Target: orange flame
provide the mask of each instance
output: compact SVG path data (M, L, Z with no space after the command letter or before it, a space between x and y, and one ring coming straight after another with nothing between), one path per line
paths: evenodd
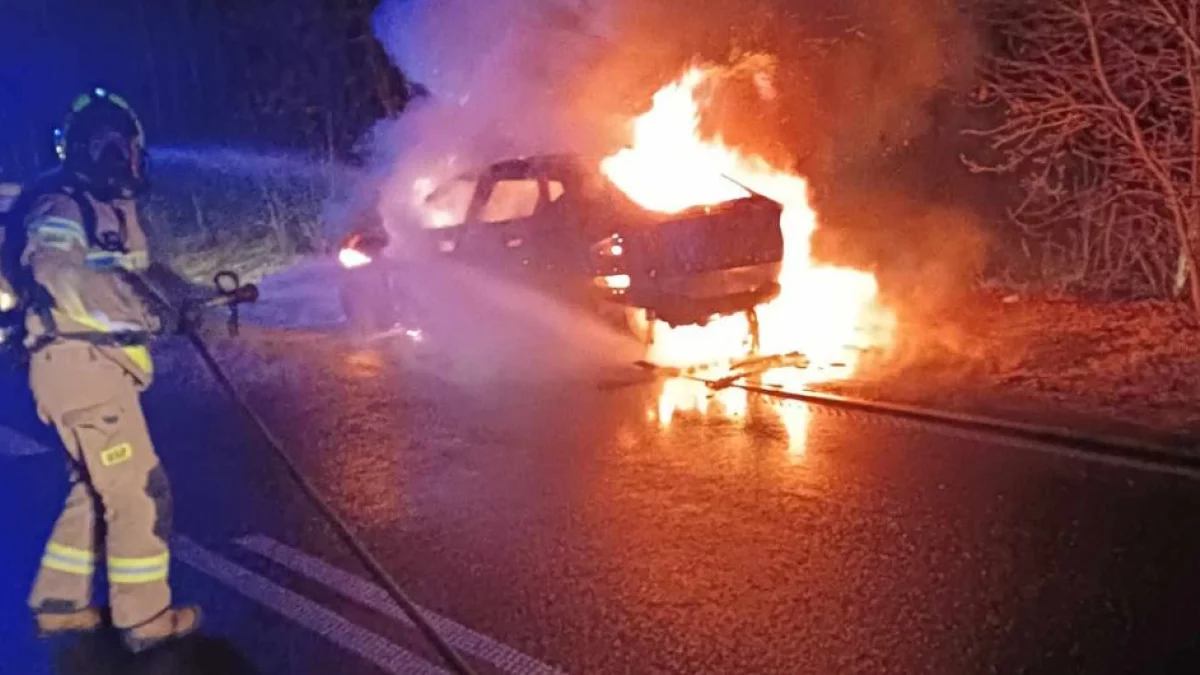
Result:
M707 77L704 71L692 68L679 81L667 85L653 96L653 109L633 122L634 146L619 151L601 162L601 169L620 189L641 206L654 211L673 213L695 206L716 204L749 196L745 189L721 176L736 160L721 145L700 142L698 136L700 114L693 92Z
M782 290L777 298L757 308L761 354L802 353L809 361L808 367L769 373L768 378L781 385L794 386L849 377L856 371L860 350L890 344L893 318L877 301L877 284L873 275L858 270L818 265L812 260L810 240L817 227L817 215L808 201L809 187L804 178L772 166L762 158L727 147L721 138L703 139L699 131L702 112L698 92L700 86L727 73L721 69L693 67L654 94L652 108L632 122L632 144L601 161L601 171L631 199L650 210L672 214L695 206L715 204L748 196L738 182L783 205L780 225L784 240L784 258L779 280ZM661 365L724 367L749 355L751 344L749 319L742 314L716 318L704 326L670 327L661 323L655 324L646 359ZM691 388L665 387L659 411L703 409ZM640 328L649 328L643 316Z

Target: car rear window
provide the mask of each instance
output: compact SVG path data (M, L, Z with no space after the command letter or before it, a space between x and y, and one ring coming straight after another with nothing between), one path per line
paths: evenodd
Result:
M480 222L491 223L509 221L531 216L536 211L540 197L539 181L534 178L499 180L495 182L489 196L480 213Z

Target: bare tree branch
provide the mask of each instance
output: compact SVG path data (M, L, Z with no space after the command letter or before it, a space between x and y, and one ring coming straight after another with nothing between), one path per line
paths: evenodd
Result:
M1130 293L1170 293L1179 259L1189 271L1195 268L1200 210L1200 41L1198 0L1154 0L1141 4L1116 0L985 0L984 18L993 46L983 61L976 105L992 120L988 126L964 132L984 143L962 159L969 170L1013 175L1023 196L1008 213L1025 249L1045 273L1054 269L1071 283ZM1200 275L1188 274L1189 297L1200 312Z

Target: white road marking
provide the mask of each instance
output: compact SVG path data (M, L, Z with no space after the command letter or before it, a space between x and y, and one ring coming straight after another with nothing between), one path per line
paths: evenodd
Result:
M384 589L319 559L260 534L239 538L235 543L274 561L298 574L325 585L342 596L411 626L411 621ZM563 672L487 636L474 631L422 607L421 612L434 628L450 645L467 654L488 662L513 675L559 675Z
M450 675L447 671L432 664L381 636L347 620L322 606L218 555L207 550L185 537L176 537L173 541L173 554L177 559L224 584L246 597L266 607L376 665L386 672L398 675Z

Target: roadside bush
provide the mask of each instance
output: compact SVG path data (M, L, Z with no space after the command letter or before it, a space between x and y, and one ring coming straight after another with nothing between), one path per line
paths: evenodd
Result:
M307 175L285 172L257 171L249 173L193 164L172 162L154 167L152 192L141 204L141 217L151 239L152 255L186 277L204 282L220 269L232 269L248 280L253 280L289 264L303 256L326 251L327 236L322 227L322 206L330 187L324 171L314 171Z

